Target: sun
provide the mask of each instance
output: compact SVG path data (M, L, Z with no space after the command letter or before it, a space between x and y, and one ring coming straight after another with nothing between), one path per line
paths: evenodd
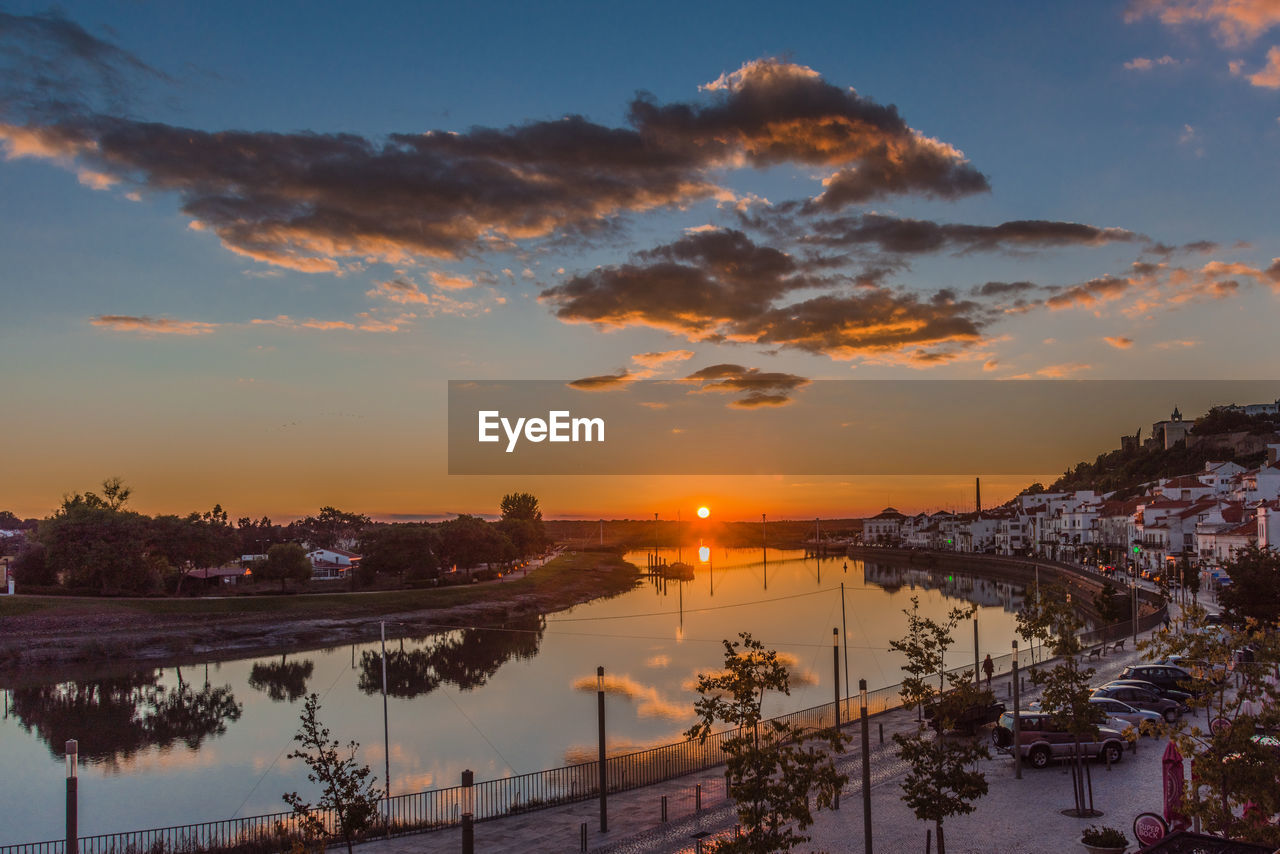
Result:
M710 513L709 508L704 506L698 508L697 515L701 518L705 519L709 517Z

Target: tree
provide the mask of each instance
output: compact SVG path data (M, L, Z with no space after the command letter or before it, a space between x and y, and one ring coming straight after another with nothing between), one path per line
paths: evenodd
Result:
M439 563L436 554L440 547L440 538L436 528L421 524L395 524L374 526L365 529L361 536L359 547L362 557L360 564L360 576L363 583L371 582L375 574L396 575L402 582L407 577L414 579L433 578L439 575Z
M944 737L944 733L953 726L959 714L975 702L985 702L973 684L973 671L950 676L954 699L947 696L945 667L946 652L954 642L952 635L956 627L975 613L976 606L951 608L942 624L919 614L919 597L912 596L912 608L903 612L908 618L908 631L902 640L890 642L891 648L903 654L907 660L902 669L909 675L902 680L900 694L906 709L932 707L938 724L936 737L920 719L915 734L894 734L900 757L911 766L903 785L903 799L919 819L935 822L938 854L945 854L944 820L949 816L969 814L974 810L973 801L987 794L988 785L983 774L968 767L989 755L985 745L970 738L958 740Z
M1195 716L1153 728L1175 742L1180 752L1191 761L1193 784L1185 789L1182 810L1188 817L1198 817L1207 832L1275 847L1280 846L1280 826L1274 822L1280 814L1280 753L1255 737L1259 733L1275 733L1280 727L1280 690L1271 678L1280 664L1280 636L1253 620L1240 627L1209 626L1205 610L1194 603L1186 611L1186 628L1180 632L1160 632L1139 645L1149 659L1179 655L1194 679L1179 686L1195 694L1188 704L1196 709L1206 709L1210 724L1202 729ZM1242 661L1240 653L1246 650L1251 661Z
M512 542L517 556L522 559L545 549L548 543L538 499L530 493L512 493L503 496L500 505L502 517L498 524L499 530Z
M47 570L61 579L66 586L96 588L100 593L146 592L160 587L160 577L147 560L149 518L122 508L131 493L116 477L103 482L103 497L91 492L64 497L62 506L55 514L41 522L36 538L44 546Z
M1111 626L1126 620L1129 616L1129 610L1124 596L1109 579L1106 579L1094 599L1094 606L1104 626Z
M347 846L348 854L352 854L353 841L374 825L378 817L378 802L385 796L384 790L376 786L369 767L356 762L357 742L351 741L344 747L336 740L330 741L330 731L319 722L319 697L315 693L308 695L301 717L300 729L293 738L302 747L289 753L287 757L301 759L309 767L308 780L323 787L321 797L314 807L296 792L284 794L283 798L300 818L310 837L322 840L328 835L324 822L315 812L316 808L332 810L337 824L337 833Z
M313 568L302 546L296 543L284 543L271 546L267 553L266 559L258 564L255 573L255 578L266 581L280 580L282 593L286 588L286 582L290 580L304 582L312 578Z
M445 565L453 565L461 569L469 569L483 563L501 563L511 560L514 555L514 548L509 540L494 527L478 517L460 514L456 519L444 523L439 527L441 559Z
M1090 702L1092 692L1090 683L1095 672L1093 668L1080 669L1078 660L1083 648L1077 635L1083 624L1072 605L1071 596L1060 586L1047 587L1042 594L1029 596L1017 618L1019 634L1030 643L1036 639L1048 645L1051 653L1060 660L1050 669L1032 669L1032 682L1042 688L1041 707L1055 728L1072 736L1074 745L1072 772L1074 808L1078 816L1094 815L1090 786L1086 786L1087 766L1081 760L1081 745L1084 740L1096 738L1099 726L1106 718L1099 706Z
M745 632L740 633L741 643L724 640L724 670L720 673L699 675L695 709L701 720L688 731L688 736L704 742L718 721L734 727L734 733L723 741L729 794L734 800L744 835L717 843L714 851L752 854L787 850L810 839L801 832L813 823L809 799L816 789L818 809L831 807L848 778L837 771L831 753L841 751L845 740L835 727L808 733L793 725L775 720L763 721L761 708L766 691L778 691L789 696L789 672L774 652Z
M310 548L325 548L346 547L356 542L364 528L370 524L371 520L363 514L345 512L330 506L321 507L318 516L309 516L299 522Z
M1236 552L1233 559L1224 565L1223 569L1231 579L1231 584L1222 590L1219 596L1220 603L1227 612L1241 620L1252 619L1265 626L1275 627L1280 621L1280 553L1259 549L1256 544L1251 544L1246 548Z
M306 682L312 675L315 666L311 660L287 662L283 653L279 662L254 662L248 680L249 687L265 692L273 702L294 702L307 693Z

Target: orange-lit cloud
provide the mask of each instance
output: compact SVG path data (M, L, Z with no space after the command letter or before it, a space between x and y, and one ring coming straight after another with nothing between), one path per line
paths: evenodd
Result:
M432 282L436 287L448 290L459 290L473 287L475 283L471 280L465 277L459 276L452 276L435 271L433 271L428 274Z
M571 381L567 384L573 388L584 391L608 391L626 387L638 379L634 374L625 369L615 374L591 376Z
M1117 349L1128 349L1132 347L1134 343L1134 339L1124 336L1105 336L1104 339L1109 345Z
M1132 0L1126 13L1126 20L1134 21L1147 16L1155 16L1164 24L1175 26L1190 23L1203 23L1211 25L1219 39L1228 46L1236 46L1253 40L1280 22L1280 4L1273 0Z
M144 336L165 335L195 336L212 333L219 325L215 323L177 320L163 317L155 318L148 316L116 315L100 315L91 319L91 325L116 331L137 333Z
M1091 370L1093 366L1083 363L1066 363L1055 365L1047 366L1036 371L1036 375L1047 378L1053 379L1066 378Z
M672 362L689 360L695 356L694 351L683 349L641 353L631 357L633 361L648 368L656 369Z
M1275 89L1280 88L1280 47L1274 46L1268 50L1266 64L1263 69L1248 76L1249 81L1256 87Z
M1139 57L1124 63L1125 70L1149 71L1158 66L1167 66L1179 64L1179 61L1168 55L1165 55L1155 59Z

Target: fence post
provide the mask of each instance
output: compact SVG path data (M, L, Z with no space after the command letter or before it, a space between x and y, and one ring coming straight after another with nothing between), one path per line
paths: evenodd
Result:
M702 788L700 783L695 785L695 812L700 815L702 810Z
M67 741L65 745L66 765L66 827L65 854L78 854L78 778L77 774L78 756L78 741L73 739Z

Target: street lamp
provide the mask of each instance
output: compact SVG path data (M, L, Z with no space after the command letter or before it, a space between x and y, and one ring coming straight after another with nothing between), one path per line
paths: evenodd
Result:
M604 666L598 666L597 671L599 755L599 792L600 828L601 833L607 833L607 769L605 723Z

